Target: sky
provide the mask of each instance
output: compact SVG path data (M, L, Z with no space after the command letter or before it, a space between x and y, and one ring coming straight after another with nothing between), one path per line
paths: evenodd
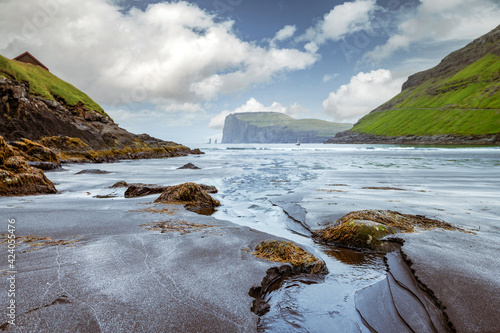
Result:
M437 65L443 57L496 27L500 22L500 0L356 0L352 1L322 0L207 0L185 1L99 0L0 0L0 54L11 59L27 50L48 67L52 73L87 93L122 127L134 133L147 133L153 136L186 144L207 142L209 138L221 140L225 116L235 112L276 111L297 118L315 118L338 122L355 122L375 108L399 93L408 76Z

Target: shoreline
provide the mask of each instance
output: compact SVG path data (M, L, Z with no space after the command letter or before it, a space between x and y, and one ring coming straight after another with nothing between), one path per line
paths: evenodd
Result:
M27 270L19 275L19 281L39 279L39 272L44 272L40 281L27 283L33 290L19 297L28 299L32 307L18 309L31 318L26 322L39 322L44 318L53 318L60 329L68 322L58 322L56 313L62 311L74 319L73 326L83 321L95 328L106 318L109 330L120 325L113 317L126 315L119 309L136 309L141 316L133 316L134 321L150 325L162 318L163 323L183 323L182 329L192 331L207 327L198 320L201 315L209 325L221 325L235 331L257 331L259 318L250 311L253 299L247 292L264 279L269 269L283 264L263 261L253 257L251 250L262 240L280 238L254 229L217 218L198 215L182 209L172 209L173 214L165 217L214 226L202 231L183 234L162 233L145 229L143 224L164 218L160 215L129 210L141 210L154 196L123 199L123 190L105 188L107 192L116 191L118 198L97 199L79 194L82 189L91 188L92 195L103 192L103 185L117 177L125 177L119 173L113 177L113 170L128 170L128 160L105 167L112 173L96 176L89 175L73 176L80 165L68 165L71 177L58 175L57 179L67 179L66 184L61 185L62 193L54 196L12 197L3 198L2 204L8 206L18 220L31 233L41 237L51 236L56 240L72 241L74 236L81 236L76 244L47 246L20 256L19 263L25 262ZM464 306L469 297L453 302L449 296L462 298L445 286L431 282L440 273L439 264L454 257L437 258L435 267L430 267L425 255L415 257L415 253L408 251L417 278L423 281L449 311L459 305L462 311L468 311ZM312 228L318 227L308 212L312 209L299 203L307 199L294 195L285 200L278 198L271 200L299 223L305 223ZM436 236L430 232L405 236L405 246L411 246L414 251L421 252L421 242L453 245L445 241L450 234ZM190 310L189 320L178 314L145 313L130 298L147 299L149 294L156 300L146 300L148 310L157 308L172 311L185 308L186 301ZM184 160L165 163L157 160L150 162L156 165L173 165L167 170L176 170L176 164L183 165ZM138 290L137 282L144 276L150 285L144 290ZM204 175L206 168L200 171L185 171L184 177L190 178L196 172ZM99 182L87 184L84 177L98 177ZM174 299L168 307L155 298ZM468 244L468 237L459 237L457 244ZM105 308L103 302L117 304L110 310ZM212 311L225 313L224 318L211 315ZM133 290L129 294L121 286L123 282ZM449 316L454 325L456 320L452 311ZM194 305L200 298L202 309ZM342 189L347 190L355 184L350 183ZM99 258L92 258L92 253L99 253ZM139 266L143 273L133 272ZM82 312L81 317L74 317L76 312ZM160 174L148 176L156 180ZM19 228L19 236L27 234ZM167 265L163 259L174 260ZM69 296L63 290L72 290ZM90 204L95 211L87 210ZM91 304L95 311L84 304ZM466 280L471 275L462 275ZM42 224L38 221L52 221ZM166 290L156 290L153 286Z

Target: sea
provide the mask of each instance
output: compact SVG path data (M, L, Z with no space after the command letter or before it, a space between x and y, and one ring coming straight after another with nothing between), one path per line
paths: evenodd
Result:
M330 273L323 279L293 278L284 282L282 286L268 295L271 311L260 318L259 330L265 332L368 332L355 308L354 293L384 278L386 273L382 254L372 254L321 245L311 241L310 231L330 224L349 212L368 209L386 209L438 219L472 230L488 230L500 236L497 220L500 215L500 147L447 147L379 145L268 144L207 144L189 146L193 148L199 147L205 154L166 159L124 161L106 164L64 164L64 171L46 173L63 195L76 198L108 194L123 190L109 189L108 185L121 180L151 184L173 185L188 181L216 186L219 192L213 195L223 204L213 215L217 219L226 220L267 233L272 237L284 238L299 244L326 262ZM112 173L99 175L87 174L80 177L69 177L80 170L97 168ZM185 163L194 163L200 170L179 170Z

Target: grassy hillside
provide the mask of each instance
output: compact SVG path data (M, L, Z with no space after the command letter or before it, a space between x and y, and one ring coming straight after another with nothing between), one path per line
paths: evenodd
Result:
M491 134L500 132L500 56L493 54L488 54L475 62L465 67L452 76L435 79L431 78L419 85L408 88L373 112L364 117L353 127L352 131L363 133L390 136L421 135L442 135L446 134L471 135Z
M72 85L60 79L46 70L34 65L8 59L0 55L0 77L5 77L17 80L17 81L29 83L30 90L30 94L50 100L58 100L62 99L68 106L74 106L81 102L87 107L101 114L108 116L102 108L84 93Z
M317 131L318 134L327 136L334 132L347 130L351 128L353 124L336 123L323 120L313 119L295 119L285 114L274 112L255 112L251 113L246 113L236 114L239 119L259 127L280 126L289 128L295 130L304 130L302 131L312 130Z

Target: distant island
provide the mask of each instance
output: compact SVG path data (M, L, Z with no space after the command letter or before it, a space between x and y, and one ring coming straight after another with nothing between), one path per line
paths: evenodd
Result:
M298 142L305 143L322 143L333 136L338 132L347 130L351 128L353 124L337 123L314 119L295 119L282 113L274 112L247 112L232 114L226 117L223 132L222 143L294 143Z
M413 75L403 84L402 92L361 119L348 131L336 134L335 138L328 140L327 143L383 143L418 144L463 144L500 145L500 25L490 32L475 40L463 48L448 55L436 67Z

